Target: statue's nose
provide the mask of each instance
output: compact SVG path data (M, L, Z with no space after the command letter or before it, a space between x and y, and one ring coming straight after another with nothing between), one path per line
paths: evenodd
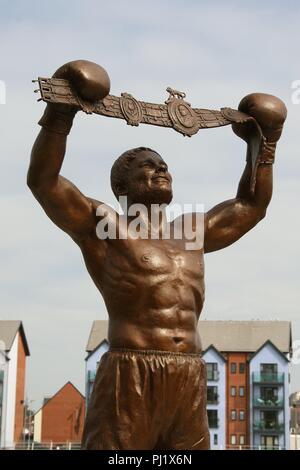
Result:
M159 172L165 173L167 172L167 168L163 165L159 165L158 169L157 167L157 172L161 173Z

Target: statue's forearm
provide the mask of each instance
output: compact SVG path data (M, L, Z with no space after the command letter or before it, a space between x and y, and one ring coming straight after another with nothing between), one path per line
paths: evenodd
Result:
M273 180L273 165L265 163L260 163L257 170L255 191L252 194L250 190L250 185L252 170L250 162L247 162L246 166L241 178L238 189L237 194L237 198L247 202L253 206L258 208L258 210L265 210L270 202L272 196Z
M65 154L67 137L61 134L54 133L45 129L42 129L37 138L32 149L31 158L28 174L28 182L29 186L34 187L45 185L54 181L58 177L63 161Z
M57 179L65 156L67 136L71 128L75 113L66 111L62 108L58 108L51 106L47 106L44 114L39 123L42 127L32 149L31 160L28 172L28 183L30 187L44 186L53 182Z

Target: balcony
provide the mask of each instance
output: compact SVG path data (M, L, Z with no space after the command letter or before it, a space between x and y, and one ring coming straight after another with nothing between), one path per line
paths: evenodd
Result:
M261 398L257 398L253 400L253 406L257 408L268 409L273 409L271 408L278 409L282 408L284 407L284 403L282 399L279 399L265 400Z
M95 381L96 371L90 371L92 370L88 371L88 381L92 383Z
M255 421L253 425L253 430L256 432L261 432L271 434L279 434L284 433L285 429L285 427L284 423L270 423L263 421Z
M253 383L266 384L283 384L284 382L284 373L262 373L254 372L253 375Z

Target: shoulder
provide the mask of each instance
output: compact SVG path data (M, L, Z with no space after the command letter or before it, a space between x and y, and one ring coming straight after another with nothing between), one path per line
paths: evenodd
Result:
M88 199L91 205L92 209L96 222L96 224L102 221L104 221L100 223L105 223L109 222L111 224L116 225L119 217L119 214L114 207L108 204L92 198L88 197Z

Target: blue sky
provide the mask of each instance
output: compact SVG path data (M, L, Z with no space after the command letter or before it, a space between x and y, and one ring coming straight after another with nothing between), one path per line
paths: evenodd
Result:
M0 318L23 319L32 355L28 362L27 393L36 408L44 395L51 395L69 379L83 391L84 365L84 350L92 320L106 317L104 304L86 272L78 249L67 236L51 224L27 189L25 182L30 151L38 129L37 122L45 105L36 102L31 80L39 75L50 76L62 63L79 58L92 60L104 66L110 74L113 95L126 91L141 99L157 102L165 101L167 85L185 91L192 106L215 108L226 106L236 107L241 98L250 92L259 91L275 94L286 102L289 114L284 133L278 146L273 199L265 220L235 245L206 257L206 304L201 318L210 319L283 319L293 321L294 339L300 338L299 304L299 176L300 168L298 146L300 107L291 103L291 83L300 78L298 55L300 9L299 2L264 1L260 2L147 1L52 1L0 1L0 77L7 85L7 105L0 105L1 218ZM203 203L207 209L223 200L233 197L245 162L245 145L232 132L230 127L200 132L190 140L170 130L144 126L130 128L120 121L82 114L77 116L69 141L63 173L86 194L113 203L113 196L109 184L109 172L114 159L125 149L141 145L150 146L162 154L173 173L175 196L174 202ZM292 371L292 390L300 389L300 365L294 365Z

